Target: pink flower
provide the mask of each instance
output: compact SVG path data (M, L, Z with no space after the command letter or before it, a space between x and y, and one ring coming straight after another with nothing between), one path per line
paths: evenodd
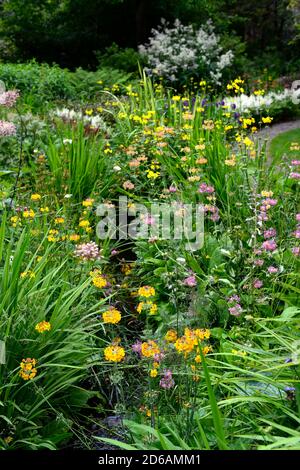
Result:
M236 316L240 316L242 312L242 308L240 304L237 304L231 307L229 307L229 311L231 315Z
M218 211L217 211L214 213L209 217L210 219L211 220L215 222L217 222L220 218Z
M141 354L142 342L138 340L131 346L131 347L133 351L139 354Z
M289 176L291 179L299 180L300 178L300 173L295 172L291 172Z
M20 96L18 91L16 90L11 90L0 94L0 104L9 108L13 106L18 98Z
M201 183L198 190L199 193L206 193L210 194L214 192L214 188L211 186L209 186L205 183Z
M256 259L258 260L254 260L254 264L255 266L259 266L259 267L263 265L264 264L264 260L262 259Z
M294 232L293 233L294 237L298 239L300 239L300 227L297 227L296 231Z
M118 254L119 253L118 250L113 249L112 251L111 249L111 255L114 256Z
M262 287L263 286L263 282L261 280L257 279L255 281L254 279L253 286L253 287L258 289Z
M197 285L197 281L195 276L193 275L190 276L184 279L183 284L189 287L193 287Z
M296 214L296 221L299 221L300 223L300 213Z
M300 247L293 247L292 249L292 253L296 256L300 256Z
M5 137L12 136L16 135L16 128L14 124L10 122L0 120L0 137Z
M262 201L262 203L263 205L268 206L274 206L276 205L278 201L275 199L268 198Z
M124 189L128 189L129 190L134 189L135 185L130 181L128 180L123 183L123 187Z
M266 241L262 243L262 248L267 251L271 251L271 252L276 250L277 249L277 245L275 240L271 239L273 240L266 240Z
M292 160L291 163L292 166L296 166L300 165L300 160Z
M257 248L256 247L253 251L254 254L257 255L261 255L262 254L262 250Z
M270 274L274 274L278 272L278 268L277 268L273 266L269 266L268 269L267 269Z
M264 231L264 238L267 239L271 238L276 236L276 229L272 228L270 228Z
M156 222L154 217L148 214L144 217L143 222L147 225L155 225L155 221Z
M99 259L100 255L99 248L95 242L87 242L89 243L82 244L77 246L74 253L75 256L80 258L86 261L87 260Z
M170 193L174 193L177 192L177 187L176 186L172 184L169 188L170 189L168 189Z
M262 212L261 211L258 215L258 220L261 221L268 221L269 219L269 218L266 213Z

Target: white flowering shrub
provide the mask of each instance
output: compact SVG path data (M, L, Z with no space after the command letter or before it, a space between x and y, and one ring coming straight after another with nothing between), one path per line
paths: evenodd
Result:
M146 58L149 66L146 70L148 73L157 75L173 82L183 82L188 78L192 76L207 80L220 85L224 69L231 64L233 58L233 54L230 50L224 53L220 43L220 39L215 33L211 20L199 29L195 30L191 25L185 26L178 20L175 21L174 26L170 27L163 19L158 29L153 29L148 44L139 46L139 53Z
M300 101L300 89L290 88L292 89L286 89L279 91L272 91L262 96L257 96L253 94L249 96L245 94L240 95L235 97L225 98L224 101L225 105L229 107L234 105L237 111L244 113L247 112L254 113L258 114L267 110L268 110L269 114L273 108L287 107L293 105L297 106Z

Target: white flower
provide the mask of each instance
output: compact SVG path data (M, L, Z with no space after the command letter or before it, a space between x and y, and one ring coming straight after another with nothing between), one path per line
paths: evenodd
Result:
M161 20L161 25L156 29L152 29L152 35L149 39L149 43L144 45L139 46L139 52L147 58L150 67L145 71L157 74L171 81L175 81L179 78L194 74L202 78L210 78L214 83L219 83L222 76L222 70L232 63L233 55L232 50L222 54L222 49L219 44L219 38L215 33L211 21L208 21L206 25L195 31L191 25L185 27L177 18L173 27L169 27L165 20Z
M121 171L121 167L117 165L116 164L113 168L114 171L117 172Z

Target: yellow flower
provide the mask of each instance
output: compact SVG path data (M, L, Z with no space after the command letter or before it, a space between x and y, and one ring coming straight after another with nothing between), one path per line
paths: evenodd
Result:
M36 201L41 199L41 195L36 193L35 193L31 195L31 199L32 201Z
M235 166L236 164L236 156L233 154L232 154L230 159L226 159L225 161L225 165L230 166Z
M155 356L155 355L160 353L160 350L156 342L152 340L148 340L147 342L143 342L141 346L141 352L142 356L149 358Z
M142 297L146 297L146 298L155 296L155 289L153 287L149 286L143 286L138 289L138 295Z
M174 343L177 339L177 332L173 329L169 330L168 330L165 336L165 340L169 342Z
M20 368L19 375L25 380L29 380L33 379L36 375L37 374L36 363L37 363L36 359L26 358L28 359L23 359L21 363L20 364Z
M248 138L250 137L245 137L243 141L243 143L248 147L249 145L249 147L254 145L254 142L250 139Z
M79 227L83 227L84 228L89 227L90 223L88 220L84 220L84 219L79 222Z
M176 95L172 97L172 101L176 102L179 101L180 101L181 97L178 95Z
M248 352L239 350L232 349L231 352L232 354L237 355L243 357L244 357L248 354L246 353Z
M66 220L62 217L58 217L56 218L55 219L55 224L63 224L65 221Z
M8 444L13 441L13 437L12 436L8 436L4 438L4 442L7 444Z
M35 278L35 274L34 272L29 270L30 271L25 271L20 274L20 276L22 279L27 277L31 278Z
M264 90L255 90L254 93L254 95L258 96L262 96L266 93L265 92Z
M70 234L69 236L69 240L72 241L79 241L80 237L80 235L76 234Z
M23 214L22 214L24 218L34 218L35 214L35 212L31 209L27 209L25 210L24 210Z
M104 276L100 275L93 277L92 281L95 287L99 288L103 288L107 286L107 281Z
M155 172L151 170L147 170L147 178L150 179L155 179L159 177L160 176L160 172Z
M87 200L82 201L82 205L85 207L91 207L93 205L94 201L94 199L90 198L85 199Z
M273 119L272 117L268 116L266 117L262 117L262 121L264 124L271 123Z
M121 318L121 312L115 308L113 307L108 310L102 313L102 316L104 323L116 324L120 322Z
M120 362L124 359L125 355L125 351L123 347L116 345L112 345L107 347L104 349L104 355L106 360L112 362Z
M50 323L46 321L43 321L36 324L35 329L38 333L44 333L46 331L50 331L51 329L51 325Z
M157 369L151 369L150 372L150 377L154 378L157 377L158 373Z
M86 109L85 112L86 115L91 116L93 113L93 109Z
M45 207L40 207L40 210L43 214L45 212L49 212L49 207L47 206Z
M146 301L148 302L140 302L137 307L136 309L138 313L142 313L143 310L148 310L151 315L155 315L157 312L157 308L158 310L157 304L156 304L151 301Z
M195 345L193 340L192 339L185 336L182 336L176 340L175 345L176 350L180 353L185 353L185 354L189 353L193 350Z
M261 190L261 195L262 197L266 197L269 198L273 196L273 191L271 191L263 190L262 192Z

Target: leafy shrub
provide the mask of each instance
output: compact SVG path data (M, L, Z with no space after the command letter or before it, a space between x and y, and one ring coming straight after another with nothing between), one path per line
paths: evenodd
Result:
M177 19L172 28L162 19L162 24L156 29L152 30L153 35L149 40L149 44L139 46L140 53L148 59L149 67L148 72L161 76L172 82L183 82L191 76L195 76L202 79L206 79L216 84L220 84L224 67L229 66L233 58L232 50L222 54L222 49L219 37L215 34L213 25L209 20L205 26L197 30L193 29L191 25L185 26Z
M0 78L5 84L6 88L15 88L19 90L27 103L35 107L40 106L49 101L59 99L69 99L75 96L75 91L71 81L71 72L56 65L50 66L47 64L39 64L34 61L24 64L0 64Z
M107 67L114 68L128 72L137 73L138 71L138 64L142 64L143 60L142 56L135 50L131 48L127 48L121 49L117 44L113 43L111 46L106 49L104 53L98 51L95 53L100 67Z
M132 75L114 68L104 67L94 72L90 72L85 70L79 67L75 72L71 74L71 82L75 89L77 98L93 98L95 94L99 92L104 87L111 87L116 84L123 84L129 81Z

